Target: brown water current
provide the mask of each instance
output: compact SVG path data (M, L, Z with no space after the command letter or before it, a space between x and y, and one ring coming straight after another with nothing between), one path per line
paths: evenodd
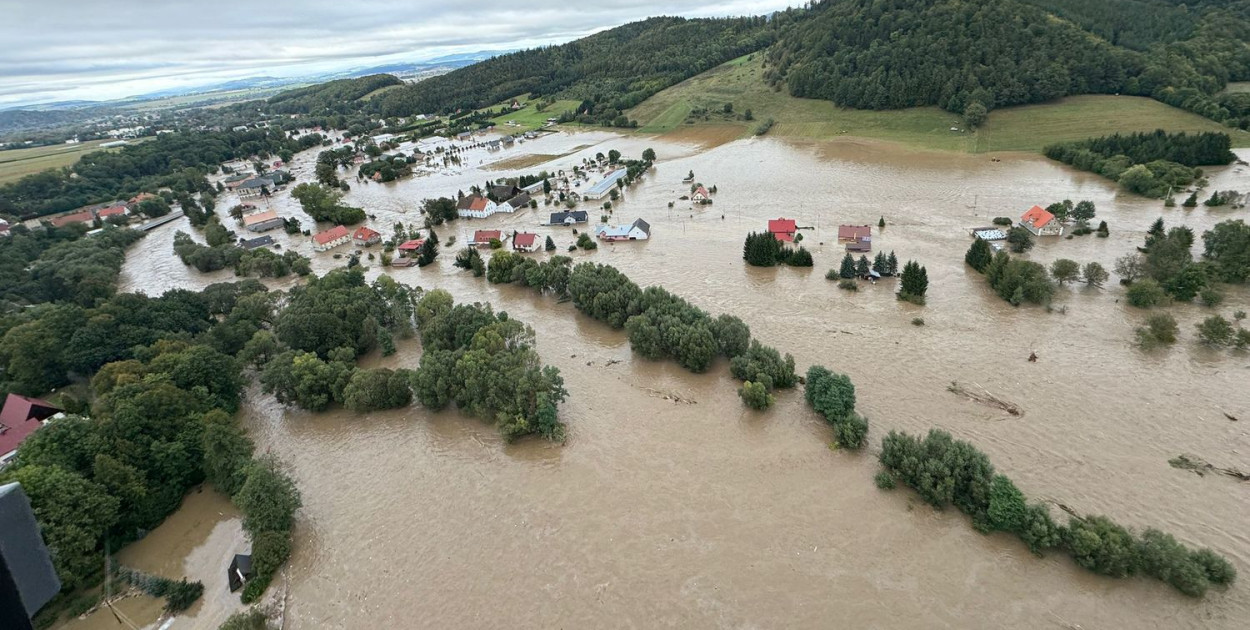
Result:
M564 447L534 440L506 446L490 426L455 413L411 409L360 416L341 411L313 414L287 409L253 389L244 418L260 447L288 462L304 497L289 574L289 628L1063 628L1245 628L1250 621L1250 484L1172 469L1167 459L1188 452L1220 466L1250 470L1250 359L1198 346L1193 325L1211 312L1197 305L1174 306L1182 337L1171 349L1147 354L1132 346L1132 331L1146 315L1127 306L1115 278L1104 288L1062 287L1055 302L1067 313L1009 306L962 262L971 227L1066 198L1094 200L1112 235L1042 240L1027 257L1047 264L1058 257L1111 264L1139 244L1156 216L1201 231L1246 211L1163 209L1160 202L1119 194L1108 181L1029 155L971 156L915 152L873 142L799 143L754 138L707 150L652 139L595 133L553 135L498 153L469 152L464 169L384 185L355 183L345 200L378 216L373 225L389 236L394 221L417 222L419 202L517 171L487 171L490 162L530 153L556 155L590 145L545 167L552 171L615 147L629 157L652 145L661 158L653 172L616 204L614 222L643 217L653 225L651 241L608 245L573 258L614 264L641 285L659 284L708 311L741 316L761 341L793 353L801 371L815 362L849 374L858 388L858 409L870 419L872 448L859 455L830 450L831 432L804 404L801 391L780 392L777 406L762 414L744 409L724 363L702 376L633 356L624 335L524 288L492 285L452 267L453 246L431 267L386 270L404 283L448 290L460 301L486 301L533 326L543 360L560 368L571 397L560 409L571 436ZM1244 579L1196 601L1150 579L1113 580L1088 573L1060 554L1038 559L1009 536L977 534L956 511L934 512L905 489L882 493L872 483L879 440L890 429L922 432L937 426L977 445L1031 498L1057 502L1137 528L1156 527L1229 556ZM927 307L895 301L893 280L847 294L822 276L843 257L835 235L838 224L873 224L875 248L925 263L931 280ZM171 254L173 228L161 228L133 247L123 273L123 288L151 293L231 279L186 268ZM750 269L740 260L743 236L779 216L799 219L815 269ZM562 252L574 240L568 228L536 227L553 208L445 225L438 234L463 242L475 228L532 229L554 237ZM1011 417L945 391L951 381L978 386L1023 408L1023 416ZM686 172L719 189L714 205L696 210L678 199ZM1250 189L1250 168L1212 169L1212 188ZM312 251L305 239L274 233L277 240L311 256L319 273L344 263ZM397 356L369 359L370 365L416 366L420 345L408 341ZM1250 291L1231 288L1219 313L1250 309ZM269 201L281 214L306 218L286 192ZM315 151L298 156L292 169L302 180L310 176Z

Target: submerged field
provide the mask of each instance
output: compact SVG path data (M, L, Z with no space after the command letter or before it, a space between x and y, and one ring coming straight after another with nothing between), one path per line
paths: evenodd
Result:
M362 255L369 278L385 274L410 285L449 290L458 302L484 301L533 327L543 361L560 369L571 396L559 411L570 430L568 443L504 442L493 427L450 410L435 413L416 407L364 415L337 409L315 414L284 408L258 389L249 393L242 415L254 440L289 466L304 496L284 586L288 628L499 628L532 627L826 628L834 618L851 628L1241 628L1250 610L1250 539L1243 530L1250 513L1241 482L1174 469L1167 462L1181 452L1245 471L1250 445L1245 354L1210 350L1197 343L1194 324L1211 313L1250 309L1250 291L1232 287L1218 311L1194 304L1169 307L1182 328L1175 347L1148 354L1132 346L1132 331L1149 313L1126 306L1120 285L1062 287L1054 310L1010 307L962 262L970 226L1062 198L1093 200L1112 231L1108 238L1044 239L1026 258L1045 264L1062 257L1106 265L1140 245L1154 217L1202 231L1228 216L1224 210L1164 208L1160 202L1120 193L1110 182L1033 155L985 157L909 151L887 142L751 139L700 151L692 143L596 132L550 135L500 151L466 148L463 166L391 183L354 185L344 199L374 215L373 227L420 222L417 200L462 191L489 178L568 168L611 148L633 157L649 146L660 156L655 168L613 205L613 222L643 218L652 225L652 240L567 253L578 262L611 263L643 286L660 285L708 312L736 314L763 341L793 354L800 371L818 363L852 376L859 408L870 420L871 447L859 455L830 449L830 429L807 407L801 390L780 391L775 408L761 413L744 409L723 360L701 375L632 352L627 336L527 288L489 283L451 265L458 246L446 247L431 267L386 268ZM956 510L934 511L908 490L880 491L872 485L880 439L891 429L920 434L936 426L975 444L1029 496L1087 514L1104 514L1139 530L1155 526L1226 555L1244 575L1233 587L1193 600L1154 580L1097 577L1058 553L1040 559L1011 537L978 534ZM841 292L823 273L839 264L838 224L874 224L884 214L888 226L873 232L873 248L926 264L931 282L927 307L895 300L893 280ZM184 220L156 230L129 251L120 288L154 293L233 280L229 270L203 275L171 255L173 231L189 230ZM743 236L778 216L796 217L817 265L812 269L746 267L741 258ZM540 203L538 209L439 226L440 238L463 243L476 229L524 230L553 238L561 254L576 238L571 229L543 225L554 208ZM273 232L282 248L309 255L318 274L345 265L347 248L314 254L308 238ZM1025 410L1014 417L946 391L952 380L993 393ZM397 355L368 359L370 367L414 367L422 359L419 342L403 341ZM711 207L682 202L687 172L719 190ZM284 216L308 219L285 191L264 202ZM1210 170L1212 188L1234 188L1242 176L1235 167ZM315 149L295 157L290 172L306 182L314 173ZM564 156L508 172L528 156Z
M1051 103L995 110L981 130L969 131L960 116L934 107L887 111L855 110L836 107L831 102L791 97L783 89L777 91L764 84L762 57L747 55L662 91L630 111L630 117L638 120L643 133L667 133L706 126L731 126L739 130L739 138L751 135L764 120L773 119L776 123L768 134L793 138L826 139L842 137L862 137L901 143L920 148L973 153L996 151L1038 151L1047 144L1118 132L1149 131L1160 128L1172 131L1231 131L1217 123L1144 97L1094 95L1071 97ZM1250 132L1232 132L1235 146L1250 146ZM726 103L733 104L731 113L723 112ZM753 120L744 120L748 109ZM692 115L696 110L704 110L708 113Z

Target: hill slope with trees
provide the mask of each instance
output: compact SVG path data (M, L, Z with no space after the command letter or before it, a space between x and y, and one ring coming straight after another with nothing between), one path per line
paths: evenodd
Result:
M391 86L403 85L403 81L392 75L386 74L376 74L357 78L343 79L283 92L268 99L269 110L276 114L349 113L357 108L355 102L365 96L379 89Z
M625 25L566 44L526 50L503 55L381 95L375 99L377 112L386 117L426 113L450 113L457 110L487 107L519 95L530 94L532 99L555 97L584 101L578 112L608 121L660 90L744 54L761 49L772 41L778 24L759 17L721 19L689 19L670 17L657 17Z
M1116 0L1104 4L1067 0L825 0L783 29L768 55L770 67L765 79L775 86L785 85L793 96L830 100L841 106L863 109L894 109L932 104L965 115L975 127L995 107L1043 102L1074 94L1129 94L1146 96L1243 129L1250 123L1250 106L1234 95L1219 94L1229 81L1250 80L1250 3L1245 0L1212 0L1186 4L1164 0Z

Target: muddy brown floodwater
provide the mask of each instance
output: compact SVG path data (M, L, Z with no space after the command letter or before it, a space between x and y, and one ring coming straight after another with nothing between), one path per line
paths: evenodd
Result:
M1200 230L1245 211L1162 209L1162 203L1119 194L1109 182L1030 155L969 156L915 152L877 143L791 143L770 139L740 141L710 149L603 133L545 137L500 154L470 153L466 169L385 185L356 183L346 200L376 215L385 235L396 220L416 221L419 201L513 172L485 170L493 160L585 148L548 166L561 168L611 147L633 156L652 145L661 158L653 173L616 205L616 221L643 217L653 225L650 242L607 245L573 258L614 264L642 285L660 284L710 312L738 314L761 341L793 353L801 370L816 362L851 375L858 388L859 409L870 419L873 448L859 455L830 450L831 433L792 390L765 414L743 409L724 363L701 376L632 355L625 336L524 288L490 285L452 267L452 247L431 267L388 270L403 283L448 289L458 300L486 301L534 326L542 359L560 368L572 396L560 409L571 436L563 447L532 440L509 446L478 420L415 408L361 416L335 411L316 415L287 409L253 390L243 415L257 442L289 464L304 495L289 574L288 627L297 628L934 628L1244 628L1250 618L1250 579L1196 601L1149 579L1114 580L1089 574L1058 553L1038 559L1009 536L977 534L962 514L930 510L909 491L880 492L872 484L880 438L891 429L921 432L937 426L977 445L1030 496L1109 516L1134 528L1156 527L1229 556L1243 576L1250 576L1250 485L1176 470L1166 461L1188 452L1221 466L1250 469L1250 373L1246 354L1211 351L1196 344L1193 325L1209 312L1196 304L1171 308L1181 323L1181 341L1169 350L1146 354L1131 346L1132 330L1146 315L1123 304L1121 288L1061 287L1056 301L1067 313L1010 307L962 264L970 227L1065 198L1094 200L1112 236L1044 240L1028 256L1044 264L1060 257L1111 264L1138 244L1156 216ZM875 224L884 215L890 225L874 234L874 247L927 265L930 303L922 308L894 300L892 280L847 294L822 277L844 253L835 243L837 224ZM187 270L171 254L172 228L162 228L133 248L124 271L124 287L153 293L228 279ZM797 218L817 264L813 270L748 268L741 260L742 236L779 216ZM446 226L439 235L463 241L473 228L531 229L550 209ZM945 391L951 381L977 385L1024 408L1013 418ZM687 170L719 190L714 205L697 211L678 199ZM1250 189L1250 175L1231 167L1211 172L1213 188ZM420 347L410 342L381 365L416 366ZM1250 292L1232 288L1219 312L1250 308ZM284 215L303 216L285 192L269 203ZM543 227L563 251L572 240L569 230ZM306 178L315 155L298 156L294 169ZM318 273L344 262L316 253ZM307 243L278 236L285 245L310 253Z

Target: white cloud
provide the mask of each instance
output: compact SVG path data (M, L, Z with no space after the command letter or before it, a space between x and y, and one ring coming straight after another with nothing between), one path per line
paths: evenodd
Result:
M459 1L399 0L387 3L358 3L324 0L311 0L256 3L173 0L0 0L0 14L6 18L0 25L0 104L62 100L108 100L171 87L204 85L249 76L295 76L398 61L417 61L455 52L513 49L568 41L607 28L657 15L705 16L756 15L784 8L793 0L664 2L643 0L608 0L574 5L566 0L463 0Z

